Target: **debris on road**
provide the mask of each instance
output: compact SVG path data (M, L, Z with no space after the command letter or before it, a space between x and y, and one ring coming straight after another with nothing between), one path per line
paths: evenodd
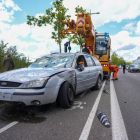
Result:
M105 89L102 91L106 94L109 94L109 91Z
M97 116L99 120L105 127L110 128L110 126L111 126L107 117L104 113L98 110L97 112Z
M106 84L109 85L109 84L106 80Z
M83 109L85 107L81 106L87 103L86 102L76 101L74 102L74 106L73 106L69 109L66 110L71 110L79 108L79 109Z

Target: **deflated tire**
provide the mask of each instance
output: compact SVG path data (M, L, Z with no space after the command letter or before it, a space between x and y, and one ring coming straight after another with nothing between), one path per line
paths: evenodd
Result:
M58 101L61 108L71 108L73 106L74 102L74 92L71 86L68 82L64 82L60 88L58 97Z

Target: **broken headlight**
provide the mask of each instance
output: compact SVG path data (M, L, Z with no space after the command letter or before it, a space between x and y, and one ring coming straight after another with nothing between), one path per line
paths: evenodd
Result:
M45 85L49 79L49 77L45 78L41 78L34 80L26 82L20 85L19 88L39 88L45 86Z

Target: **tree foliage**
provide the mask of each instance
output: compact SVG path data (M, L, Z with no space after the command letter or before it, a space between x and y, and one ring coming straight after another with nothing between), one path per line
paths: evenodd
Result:
M115 52L114 52L111 57L111 64L116 65L123 65L125 61L126 66L127 65L129 65L133 63L131 62L127 62L122 58L124 57L121 57L119 58L117 53Z
M79 14L78 13L86 12L86 9L83 9L83 7L79 7L79 4L75 9L75 13Z
M65 8L63 4L63 0L55 0L57 1L52 3L54 7L55 8L50 8L46 10L46 15L40 16L38 17L40 18L34 18L36 17L27 15L27 20L28 18L27 24L31 26L32 25L41 27L42 26L46 26L48 24L52 25L54 30L54 32L52 32L52 39L54 39L59 45L60 53L61 51L61 45L62 39L66 38L66 36L64 35L61 36L61 32L64 28L65 25L62 23L60 22L63 21L67 18L68 18L72 17L70 15L66 15L66 13L68 10L68 8Z
M4 59L6 58L7 54L11 53L12 55L12 57L14 61L15 65L15 69L26 67L30 64L29 63L27 59L24 55L25 54L19 54L17 51L16 46L13 46L7 47L8 43L5 44L4 41L1 41L0 46L0 72L3 72L4 71L4 67L2 65Z

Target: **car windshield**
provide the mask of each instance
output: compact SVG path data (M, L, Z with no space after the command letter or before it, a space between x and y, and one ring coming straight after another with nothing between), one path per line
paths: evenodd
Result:
M45 56L38 59L29 66L29 67L36 68L41 68L45 67L50 68L60 68L71 67L74 57L74 54L64 54L66 55L62 54L64 55L57 55L47 56L49 57Z

